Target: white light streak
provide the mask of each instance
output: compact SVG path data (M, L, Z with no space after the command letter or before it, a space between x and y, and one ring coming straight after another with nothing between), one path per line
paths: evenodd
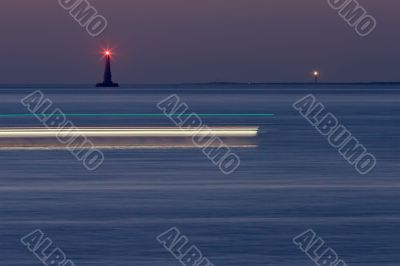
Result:
M127 128L107 127L92 127L80 128L76 130L52 128L4 128L0 129L0 138L53 138L61 135L71 137L76 137L80 136L85 137L180 137L207 136L230 137L256 137L258 134L258 127L232 126L230 127L214 127L198 129L184 129L169 127L131 127Z

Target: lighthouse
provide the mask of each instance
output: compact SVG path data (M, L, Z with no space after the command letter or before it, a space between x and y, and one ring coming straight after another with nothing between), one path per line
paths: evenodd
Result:
M107 50L106 52L105 50L105 66L104 77L104 81L101 83L96 84L96 87L119 87L119 84L112 81L111 66L111 52Z

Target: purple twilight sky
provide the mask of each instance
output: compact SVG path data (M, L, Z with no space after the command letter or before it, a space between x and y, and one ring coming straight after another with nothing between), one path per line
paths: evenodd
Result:
M57 0L2 0L0 4L0 25L2 60L0 71L0 83L94 83L101 80L103 64L100 60L100 50L108 45L114 48L113 72L115 81L122 83L169 83L227 81L248 82L277 82L310 81L309 72L316 67L322 72L321 81L391 81L400 80L400 34L398 29L400 0L358 0L378 22L376 30L369 36L362 38L328 5L327 0L136 0L90 0L94 7L108 19L108 29L99 37L92 37L59 5Z

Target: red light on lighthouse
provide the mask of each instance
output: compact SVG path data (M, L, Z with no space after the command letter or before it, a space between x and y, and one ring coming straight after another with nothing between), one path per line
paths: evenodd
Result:
M109 50L104 50L104 54L105 56L109 56L113 53Z
M101 55L104 57L110 57L114 55L113 49L112 49L108 47L104 48L103 48L101 52Z

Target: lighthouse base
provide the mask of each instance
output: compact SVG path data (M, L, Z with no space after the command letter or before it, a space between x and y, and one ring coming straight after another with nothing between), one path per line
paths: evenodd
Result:
M119 87L119 84L118 83L108 82L102 82L104 83L100 83L96 84L96 87Z

